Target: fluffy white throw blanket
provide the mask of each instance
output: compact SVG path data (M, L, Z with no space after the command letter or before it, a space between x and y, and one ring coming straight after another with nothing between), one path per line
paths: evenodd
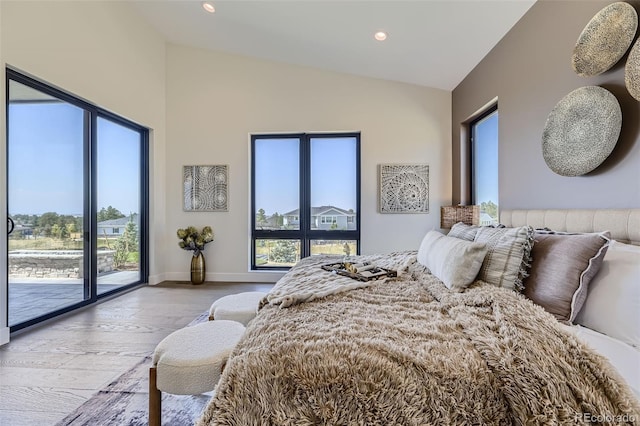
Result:
M399 278L384 282L374 281L364 288L336 293L284 309L267 303L248 327L246 333L230 357L214 396L197 424L202 425L489 425L558 425L584 423L592 419L609 419L609 425L640 422L640 404L609 363L562 329L551 315L517 293L478 282L462 293L452 293L420 265L398 258L394 269L407 268ZM321 281L326 273L316 265L309 266Z

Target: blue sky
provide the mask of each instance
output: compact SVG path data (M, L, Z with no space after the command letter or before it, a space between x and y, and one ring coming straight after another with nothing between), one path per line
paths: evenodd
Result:
M475 158L474 165L476 172L476 181L477 195L476 203L480 204L481 202L492 201L496 204L499 204L498 195L498 121L499 123L498 113L496 112L477 124L476 127L475 142L477 148L474 153Z
M61 214L81 214L83 210L83 136L84 110L66 103L12 103L9 108L9 214L39 214L52 211ZM99 117L97 156L98 209L111 205L125 214L139 212L139 133ZM268 214L281 213L296 209L299 205L299 156L297 139L263 139L256 142L256 158L260 159L256 172L256 205ZM320 138L311 140L312 170L311 206L332 205L346 209L356 209L355 166L355 138ZM478 181L478 203L490 200L498 204L498 157L497 153L498 117L497 112L477 125L476 136L480 148L476 153L476 162L481 165Z
M105 119L98 118L97 139L97 156L98 162L97 167L98 209L111 205L126 215L140 212L139 202L140 198L140 133Z
M277 212L281 214L299 208L299 139L258 139L255 144L256 164L256 208L265 210L267 216ZM355 165L356 157L356 138L319 138L311 140L311 156L312 160L311 175L311 206L331 205L345 209L356 209L356 174Z
M84 110L63 102L41 102L37 103L12 103L9 108L9 214L41 214L49 211L64 214L83 214L83 174ZM125 214L139 212L139 133L98 117L97 130L97 208L113 206ZM267 214L282 213L299 208L299 155L297 139L266 139L256 143L256 154L262 166L256 169L256 198L258 208L264 208ZM312 170L312 206L332 205L346 209L356 209L355 138L318 138L311 141Z
M83 214L83 180L84 110L63 102L43 102L39 103L14 103L9 106L9 132L8 201L10 214L41 214L47 212L55 212L59 214ZM98 119L98 209L111 205L125 214L139 211L139 158L140 137L138 133L103 119Z

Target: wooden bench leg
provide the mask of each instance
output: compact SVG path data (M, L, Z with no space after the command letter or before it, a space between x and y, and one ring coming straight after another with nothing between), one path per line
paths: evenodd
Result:
M157 381L156 383L157 376L156 367L151 367L149 371L149 416L148 418L149 422L149 426L161 426L161 412L162 408L161 399L161 391L157 389Z

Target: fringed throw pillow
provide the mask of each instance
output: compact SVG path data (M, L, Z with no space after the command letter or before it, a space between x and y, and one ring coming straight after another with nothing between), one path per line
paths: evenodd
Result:
M527 276L530 263L530 254L534 242L533 238L534 230L528 226L513 228L479 227L473 241L487 245L488 251L477 278L496 286L519 291L523 290L523 279Z

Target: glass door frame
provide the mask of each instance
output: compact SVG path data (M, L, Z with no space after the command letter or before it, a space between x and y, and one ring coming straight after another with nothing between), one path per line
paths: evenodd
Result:
M83 270L91 272L83 277L83 286L84 300L56 309L23 322L9 326L11 333L69 312L147 283L149 271L148 235L149 189L149 129L129 120L101 108L60 89L8 66L5 71L6 139L6 194L9 194L9 121L10 81L14 81L59 99L84 110L83 178ZM141 136L140 145L140 236L139 280L99 294L97 290L97 192L96 165L97 123L98 117L112 121L120 125L139 132ZM6 321L9 325L9 297L7 297ZM9 215L9 196L7 195L5 210ZM4 255L8 267L8 234L7 237L7 251ZM7 292L10 292L8 276L9 269L7 266Z

